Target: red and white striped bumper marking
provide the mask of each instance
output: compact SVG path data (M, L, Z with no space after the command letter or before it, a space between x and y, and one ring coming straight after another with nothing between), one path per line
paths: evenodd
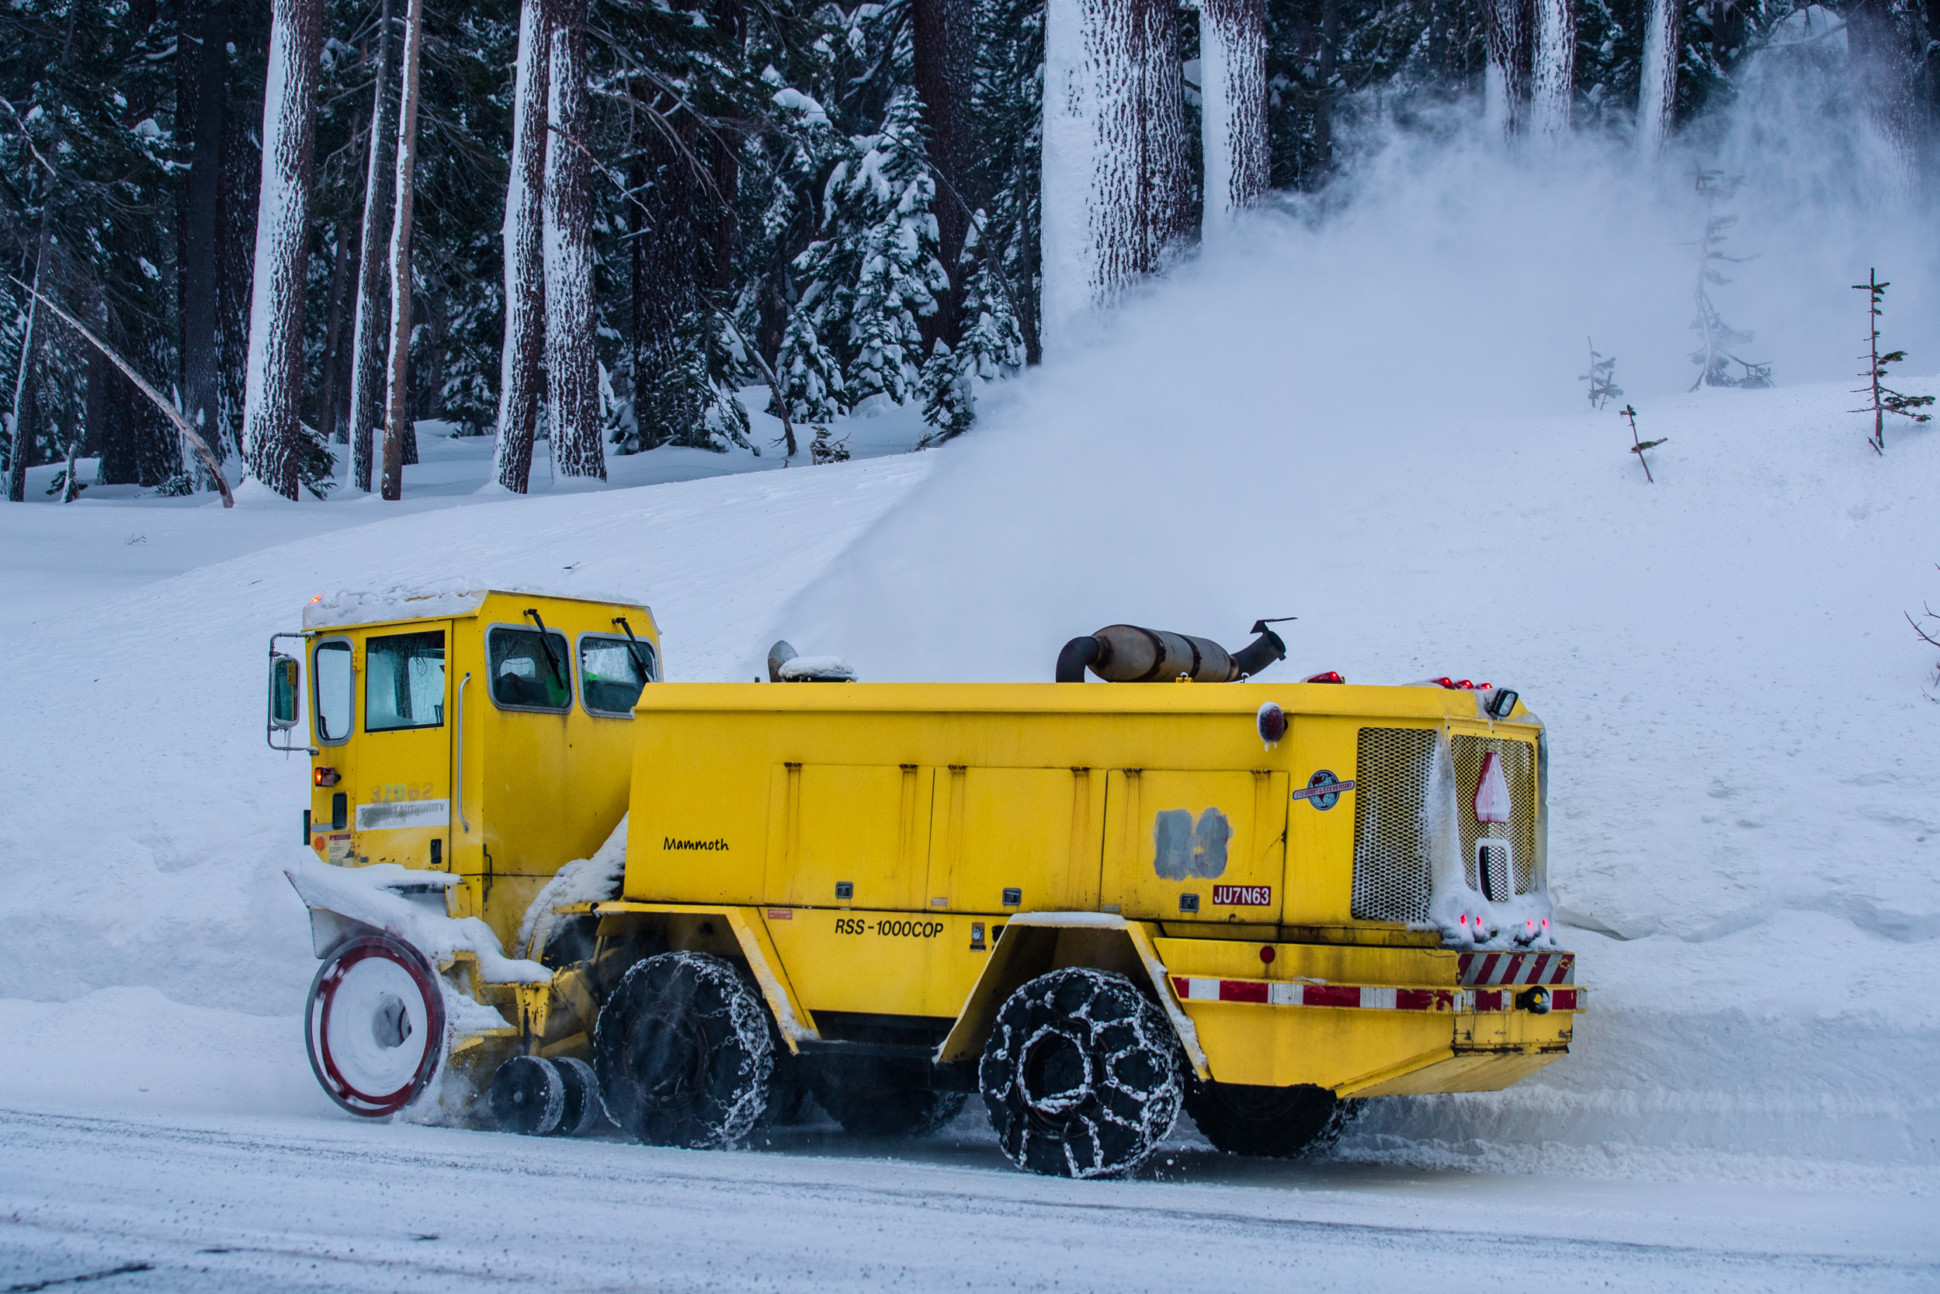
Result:
M1317 984L1172 976L1172 983L1181 1001L1242 1003L1272 1005L1451 1013L1497 1012L1515 1009L1514 991ZM1552 1011L1578 1011L1580 990L1567 988L1551 990Z
M1560 985L1573 983L1574 954L1566 952L1514 952L1459 954L1459 981L1463 986Z

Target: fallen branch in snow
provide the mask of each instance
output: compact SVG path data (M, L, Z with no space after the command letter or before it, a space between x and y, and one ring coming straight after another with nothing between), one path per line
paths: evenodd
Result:
M1636 412L1633 406L1627 403L1624 409L1618 413L1627 418L1633 435L1633 445L1629 451L1635 454L1646 473L1647 482L1654 484L1654 478L1651 473L1645 454L1646 450L1659 446L1667 441L1667 437L1644 442L1639 439L1636 427Z
M176 407L138 373L129 362L71 315L36 289L11 275L15 283L47 307L97 349L161 410L192 448L217 487L225 508L234 507L233 493L209 446Z

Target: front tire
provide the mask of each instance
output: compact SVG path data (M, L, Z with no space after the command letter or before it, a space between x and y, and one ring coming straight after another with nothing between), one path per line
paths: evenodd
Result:
M435 1078L444 1054L446 1025L445 1003L437 975L417 950L391 934L373 933L350 939L327 955L311 985L306 1006L306 1047L313 1072L330 1099L352 1114L375 1118L394 1114L412 1103Z
M595 1030L594 1065L600 1099L609 1118L627 1133L648 1144L713 1149L741 1142L755 1127L767 1106L773 1063L771 1035L764 1004L727 960L696 952L669 952L650 957L629 968L600 1012Z
M1311 1085L1272 1087L1193 1081L1185 1097L1186 1108L1203 1135L1220 1151L1246 1156L1284 1158L1333 1146L1360 1103L1342 1100L1327 1089Z
M1178 1041L1165 1015L1126 976L1074 967L1039 976L1020 987L1002 1006L979 1066L979 1084L1003 1153L1017 1166L1046 1175L1089 1178L1128 1174L1146 1159L1172 1130L1181 1106L1184 1068Z

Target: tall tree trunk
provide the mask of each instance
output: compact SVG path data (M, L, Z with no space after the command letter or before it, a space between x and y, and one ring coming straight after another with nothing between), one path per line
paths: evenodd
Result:
M1650 0L1642 57L1637 132L1638 147L1645 160L1654 160L1661 152L1674 125L1679 57L1681 51L1681 20L1682 0Z
M218 367L216 424L207 439L224 441L240 455L251 302L261 155L254 133L262 120L262 102L246 94L237 95L231 85L225 112L217 224L218 251L217 320ZM249 57L266 56L266 49L249 50ZM238 60L229 60L232 72Z
M337 423L337 388L342 348L340 344L349 267L349 247L351 232L341 221L333 226L334 250L326 316L326 333L318 393L317 426L325 441L341 441L345 438Z
M26 304L8 424L9 452L8 501L18 503L25 501L25 472L31 464L35 441L36 408L34 370L40 340L38 298L31 295ZM49 230L48 209L44 207L36 244L32 284L35 294L40 291L41 269L45 262Z
M649 123L643 149L656 198L633 243L631 322L633 413L639 436L635 449L651 449L668 442L691 439L700 413L690 389L678 379L678 327L699 306L698 257L694 216L696 177L687 151ZM658 106L672 108L672 101L663 96Z
M515 71L512 147L503 227L505 310L494 477L503 488L522 494L528 491L545 349L545 263L543 245L543 211L548 145L547 129L550 41L544 0L521 0L517 61Z
M1573 0L1535 0L1537 12L1537 36L1531 94L1532 133L1550 147L1558 146L1568 135L1571 124L1576 44L1576 19Z
M1202 234L1209 243L1229 228L1236 214L1257 199L1268 187L1270 161L1267 126L1265 0L1202 0L1199 6L1204 174Z
M244 415L245 458L253 472L270 488L294 501L298 495L297 467L306 262L321 24L322 0L274 0L263 126L262 186L259 200Z
M219 389L219 294L221 280L219 206L223 167L230 19L229 0L210 0L187 11L177 54L177 127L189 135L190 166L179 196L178 251L178 291L180 335L180 397L185 417L201 432L218 458L226 456L227 435L222 434ZM96 357L95 365L108 372L110 366Z
M412 279L409 252L412 229L420 51L422 40L422 0L409 0L402 47L402 87L397 135L394 209L390 245L391 319L383 446L383 470L379 489L383 500L400 500L405 452L405 429L411 425L408 391Z
M1529 19L1525 7L1529 0L1482 0L1487 61L1485 84L1485 121L1506 136L1514 136L1522 132L1527 110L1529 51Z
M960 325L956 317L957 289L963 272L960 261L969 226L970 208L979 200L971 191L971 175L975 160L973 104L976 47L976 6L972 0L913 0L911 10L914 83L928 135L927 147L938 190L932 209L938 226L939 257L950 279L950 289L940 294L936 314L919 321L926 345L940 337L954 349L960 338Z
M1314 123L1314 143L1320 177L1331 172L1333 159L1333 120L1338 62L1341 0L1322 0L1317 79L1319 84Z
M550 30L549 127L553 134L546 160L544 224L548 422L554 472L561 476L605 479L596 360L591 244L592 224L589 164L583 151L589 112L584 53L586 0L558 0L557 17Z
M1055 353L1088 316L1160 264L1166 245L1184 229L1187 195L1177 14L1167 0L1049 0L1046 12L1041 176L1042 332L1046 352Z
M382 0L375 70L371 136L366 171L365 200L360 233L360 262L351 354L350 409L348 428L353 482L358 491L372 490L373 435L384 384L383 353L385 262L378 249L383 246L391 185L390 147L396 130L391 115L390 50L393 26L391 0Z

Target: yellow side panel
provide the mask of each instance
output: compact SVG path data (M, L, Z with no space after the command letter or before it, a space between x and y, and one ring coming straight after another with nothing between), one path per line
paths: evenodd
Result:
M1286 924L1301 926L1340 926L1350 921L1356 792L1343 792L1329 809L1319 809L1317 800L1292 801L1287 822L1288 855L1286 904L1282 919ZM1359 728L1369 721L1350 718L1311 718L1303 716L1294 719L1291 735L1296 767L1306 771L1299 784L1303 785L1319 770L1331 771L1340 782L1355 779Z
M931 771L908 765L789 764L775 770L782 829L770 838L766 891L768 901L786 905L825 905L837 902L837 885L845 883L853 888L849 901L874 907L921 908L928 838Z
M1126 918L1183 922L1278 922L1284 891L1284 830L1289 778L1283 773L1267 771L1190 771L1114 769L1107 778L1106 830L1101 898L1107 910L1119 910ZM1182 895L1196 898L1196 911L1182 907Z
M931 905L955 911L996 913L1008 906L1042 910L1092 909L1098 901L1105 777L1086 768L955 767L939 770L928 884ZM1016 890L1015 902L1005 905L1005 890Z
M767 929L798 999L813 1013L829 1011L954 1018L962 1008L988 956L988 930L983 949L972 949L970 934L972 917L940 913L795 909L787 920L768 913Z
M637 731L630 810L624 895L669 902L750 904L762 902L770 839L771 802L780 798L779 777L772 787L764 765L753 766L742 744L752 726L745 716L723 716L700 731L697 725L669 723L646 706L656 688L649 688L633 721Z

